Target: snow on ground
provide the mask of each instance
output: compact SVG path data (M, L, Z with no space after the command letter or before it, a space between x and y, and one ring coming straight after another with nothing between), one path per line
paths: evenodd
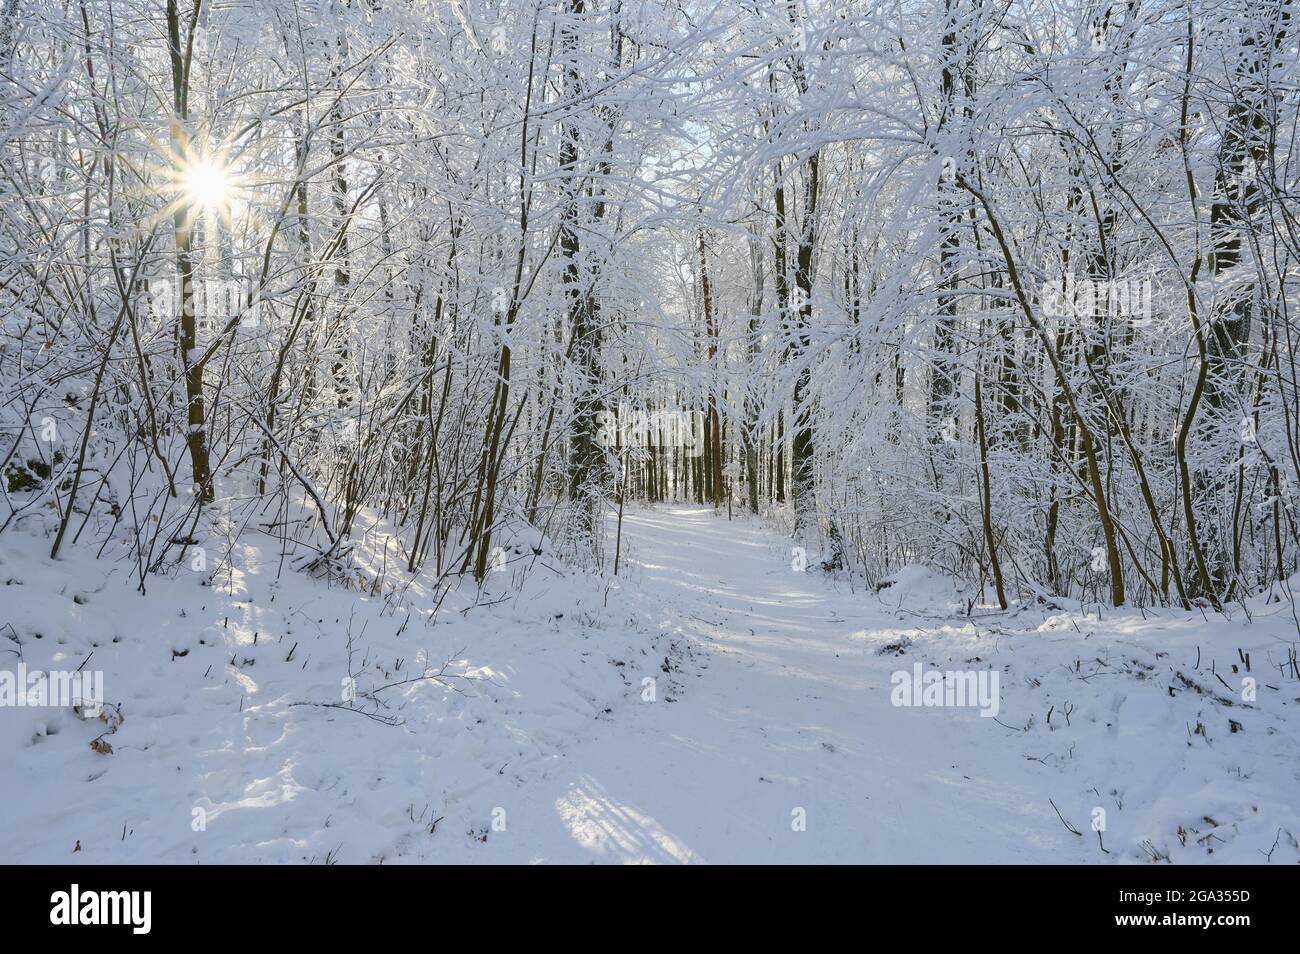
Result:
M280 567L274 549L236 544L232 567L150 579L146 598L134 591L130 563L79 553L51 563L46 539L11 531L0 537L0 668L101 670L118 727L56 708L0 707L0 862L350 863L487 862L1295 862L1300 859L1300 682L1285 661L1297 643L1292 601L1259 602L1227 619L1170 611L1051 609L955 614L951 584L911 567L878 596L791 567L789 542L757 521L723 518L702 507L631 510L624 521L624 573L616 580L585 577L524 546L480 596L466 586L448 596L434 619L428 580L402 581L389 554L387 575L333 586ZM895 706L894 674L922 669L998 672L997 714L970 707ZM1242 700L1244 676L1258 679L1257 699ZM360 695L352 709L342 699L351 676ZM91 750L101 735L112 754Z

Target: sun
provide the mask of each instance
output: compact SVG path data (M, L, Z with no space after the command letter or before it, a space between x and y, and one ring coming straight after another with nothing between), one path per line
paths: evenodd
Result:
M200 157L189 163L180 170L179 183L185 202L192 207L207 210L222 210L228 207L234 196L235 189L233 177L228 167L214 157Z
M233 229L236 219L248 216L249 179L233 158L230 144L209 138L201 131L190 135L182 130L172 130L167 145L160 150L160 162L152 169L159 193L167 202L159 212L162 217L180 217L179 221L192 228L200 218L207 217Z

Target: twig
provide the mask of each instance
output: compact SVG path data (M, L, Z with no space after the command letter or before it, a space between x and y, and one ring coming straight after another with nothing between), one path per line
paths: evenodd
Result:
M1049 802L1067 830L1077 836L1082 837L1082 833L1068 822L1064 818L1052 799L1049 798Z

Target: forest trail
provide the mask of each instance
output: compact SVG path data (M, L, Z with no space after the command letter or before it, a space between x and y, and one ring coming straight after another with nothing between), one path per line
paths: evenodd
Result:
M890 674L915 660L878 651L917 627L899 619L872 594L837 592L820 573L792 570L789 542L755 521L715 516L711 509L678 505L631 512L624 519L624 559L633 585L645 590L653 625L679 636L689 648L670 678L657 673L656 701L615 717L597 736L566 750L511 810L510 833L492 845L499 860L666 862L862 862L1061 861L1072 859L1080 846L1052 814L1047 793L1033 791L1035 775L1002 726L973 709L901 708L890 704ZM794 830L801 814L807 828Z
M412 863L1107 862L1300 860L1288 833L1300 830L1294 795L1300 756L1289 694L1264 692L1253 705L1227 705L1206 685L1244 652L1271 667L1282 663L1294 633L1289 604L1256 605L1253 626L1172 611L1097 614L1030 606L1020 614L951 615L955 584L910 567L880 596L791 566L791 540L759 521L692 506L666 505L625 514L621 575L612 582L525 552L493 591L512 598L465 604L416 627L381 597L278 570L275 551L240 550L241 575L227 588L190 575L155 580L147 603L88 552L49 562L33 535L1 560L24 595L10 604L26 666L49 670L93 654L120 722L109 755L90 748L103 725L57 708L10 707L0 719L0 756L22 761L24 772L0 773L0 857L23 863ZM891 676L923 669L999 674L996 719L973 707L893 706ZM332 704L352 672L361 697L353 712ZM405 606L419 609L433 595L413 589ZM1104 844L1089 827L1103 809ZM448 659L446 681L425 677ZM83 585L68 599L69 574Z

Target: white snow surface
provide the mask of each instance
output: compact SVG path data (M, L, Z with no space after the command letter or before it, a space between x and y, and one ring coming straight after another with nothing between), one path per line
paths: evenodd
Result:
M586 576L522 545L481 594L469 583L450 594L432 622L428 580L395 573L395 547L380 586L377 554L350 585L330 584L281 566L274 545L234 544L230 570L196 573L183 565L136 592L130 561L78 551L54 563L45 537L13 529L0 538L0 668L103 670L107 700L122 717L103 754L89 744L111 726L59 708L0 707L0 861L27 863L518 863L757 862L1294 863L1300 859L1300 682L1285 661L1297 644L1295 606L1287 593L1231 609L1227 617L1167 610L1023 607L1004 613L977 605L970 617L950 580L910 567L878 594L791 565L790 542L762 523L684 505L628 510L619 578ZM998 670L1001 702L995 719L969 708L892 705L891 675L919 663L928 670ZM361 696L349 712L340 689L351 672ZM1247 674L1259 682L1255 701L1241 698ZM444 669L443 676L384 687Z

